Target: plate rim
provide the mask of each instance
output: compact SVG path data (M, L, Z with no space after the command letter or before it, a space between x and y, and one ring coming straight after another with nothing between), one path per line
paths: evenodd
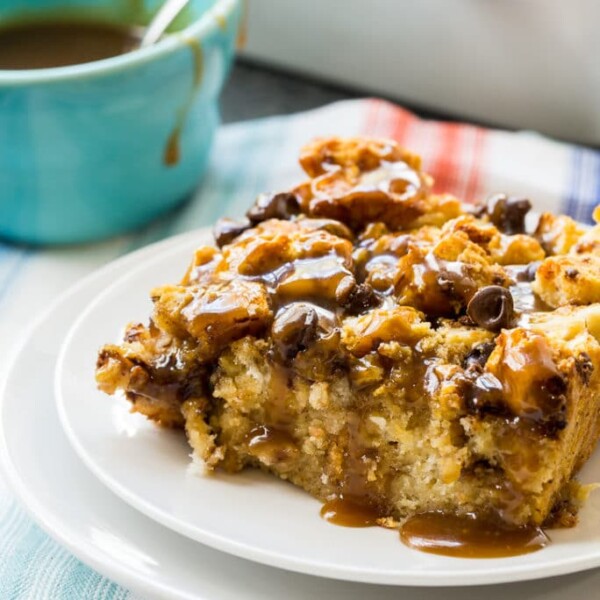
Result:
M427 587L469 586L486 585L541 579L587 570L600 565L600 543L594 551L589 551L582 557L578 556L565 558L540 565L508 566L470 575L466 582L465 569L449 568L444 570L436 569L435 572L383 571L375 569L361 569L329 564L321 562L317 563L239 542L196 526L192 528L139 496L140 495L124 486L98 465L82 444L69 419L60 383L65 368L64 360L71 342L80 324L101 301L102 297L126 278L126 273L113 282L81 312L71 326L60 349L56 363L54 383L54 392L58 414L64 431L75 452L95 477L126 503L161 525L179 534L223 552L255 562L304 574L342 580L385 585ZM174 254L183 249L183 244L167 249ZM134 270L147 268L146 261ZM151 262L156 256L149 256L147 262ZM204 233L206 229L196 231Z

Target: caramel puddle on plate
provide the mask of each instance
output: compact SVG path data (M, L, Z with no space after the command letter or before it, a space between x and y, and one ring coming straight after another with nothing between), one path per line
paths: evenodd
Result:
M377 525L377 519L381 516L373 508L339 497L325 503L322 507L320 513L321 517L333 524L348 527L369 527Z
M536 552L549 544L550 540L539 527L531 526L515 527L498 521L467 515L462 516L435 512L414 515L404 522L400 530L400 538L408 546L425 552L448 556L466 558L494 558L515 556Z
M163 163L169 167L175 166L180 161L181 155L180 142L181 134L186 118L191 108L197 92L201 84L203 73L203 53L201 45L199 41L194 39L189 39L184 42L190 48L192 52L194 71L193 83L191 92L185 104L179 112L175 125L167 141L163 154Z
M473 515L458 516L439 512L430 512L415 515L404 522L400 530L400 538L403 543L411 548L425 552L459 558L497 558L515 556L531 553L542 549L551 542L541 528L532 526L514 527L496 520L477 518ZM332 524L349 527L368 527L378 525L377 520L382 516L371 508L343 498L337 498L325 503L319 512L323 518Z

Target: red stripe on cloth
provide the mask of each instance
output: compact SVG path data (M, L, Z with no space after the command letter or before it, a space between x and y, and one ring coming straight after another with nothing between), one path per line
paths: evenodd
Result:
M380 113L385 103L383 101L376 98L370 98L366 100L367 105L366 112L365 121L363 125L363 130L364 134L374 136L378 135L377 127Z
M482 169L486 138L487 138L487 131L479 127L474 127L474 134L475 137L473 145L472 158L470 170L466 184L463 198L465 202L473 203L481 198L483 191L481 183L482 177Z
M461 126L451 123L438 123L437 128L437 141L434 155L431 163L424 161L424 168L434 177L435 181L433 191L436 193L449 193L456 194L460 168L461 168L460 158L461 148Z
M409 129L412 124L420 120L411 113L391 103L378 99L368 99L367 112L363 129L364 133L368 135L391 138L404 145L409 132Z
M434 193L450 193L467 202L472 202L481 197L482 189L482 171L487 135L487 130L467 124L422 120L410 112L389 102L377 99L369 99L364 127L365 134L383 137L390 137L408 149L421 155L423 159L423 168L435 178Z
M395 110L392 115L392 129L390 133L390 137L397 141L400 144L406 146L409 135L413 125L418 123L419 119L417 118L411 113L405 110L395 107Z

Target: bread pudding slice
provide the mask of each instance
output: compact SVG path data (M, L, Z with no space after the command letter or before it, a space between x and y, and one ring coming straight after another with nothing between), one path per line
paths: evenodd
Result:
M195 455L208 467L234 472L251 466L263 469L304 489L324 502L337 497L374 511L380 524L394 527L416 513L494 516L515 525L574 524L578 507L586 492L573 478L592 452L600 433L600 251L600 225L587 232L567 217L543 214L535 232L525 231L529 200L497 195L476 207L465 208L454 196L432 194L432 179L421 170L419 158L387 140L328 138L314 141L302 151L300 163L310 178L287 192L260 195L241 222L225 219L215 226L216 247L199 247L181 282L151 291L154 308L148 325L130 324L121 343L100 349L96 375L99 388L110 394L123 392L135 410L166 427L184 428Z

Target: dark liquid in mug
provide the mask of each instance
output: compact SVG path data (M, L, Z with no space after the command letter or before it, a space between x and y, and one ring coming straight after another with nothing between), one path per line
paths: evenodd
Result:
M0 69L16 70L29 69L40 69L86 63L125 54L138 46L140 39L135 29L129 26L98 21L79 19L49 19L35 22L14 22L0 27Z

